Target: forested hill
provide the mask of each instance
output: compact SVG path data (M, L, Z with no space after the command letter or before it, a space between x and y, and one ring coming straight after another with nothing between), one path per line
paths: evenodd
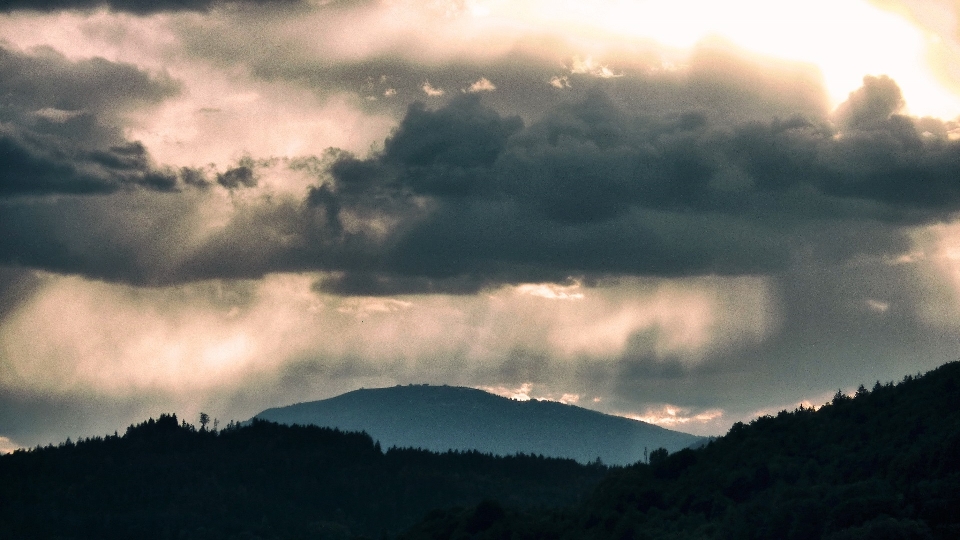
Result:
M872 390L861 387L853 398L839 394L820 410L802 409L735 425L729 433L699 450L684 450L668 456L658 451L650 462L612 471L586 503L561 512L519 511L489 502L466 510L438 512L406 534L408 540L431 538L653 539L716 538L743 539L960 539L960 363L953 362L921 376L905 378L900 384L875 385Z
M644 453L662 447L671 452L706 442L705 438L665 429L651 424L551 401L513 400L471 388L444 386L411 385L357 390L330 399L271 409L262 412L255 417L285 424L311 424L351 431L365 431L384 446L412 447L437 451L456 450L474 450L502 455L511 455L519 452L556 457L572 458L586 464L599 458L606 464L625 465L644 459Z
M607 472L606 466L583 466L574 461L529 456L495 457L474 452L439 454L416 450L381 450L368 435L315 427L289 427L261 421L216 432L195 428L166 415L129 428L123 436L99 437L0 456L0 538L181 539L336 539L393 535L422 518L431 509L474 504L488 498L519 507L569 505L581 499Z
M0 456L0 538L98 538L268 539L392 537L399 532L407 540L443 538L492 539L815 539L960 539L960 363L950 363L927 374L859 391L852 398L839 394L820 410L800 409L734 426L728 434L699 449L651 453L649 462L613 469L566 460L523 456L501 458L474 452L437 454L420 450L381 450L368 435L309 426L287 426L261 421L220 431L197 430L169 415L129 428L124 435L89 439Z

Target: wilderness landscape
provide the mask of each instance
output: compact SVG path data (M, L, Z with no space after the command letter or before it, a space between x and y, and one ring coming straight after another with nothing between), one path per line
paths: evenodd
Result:
M0 447L4 451L108 433L163 413L242 420L268 408L325 399L358 389L420 384L472 387L519 399L549 399L703 436L722 435L736 422L853 392L862 381L899 379L947 363L960 355L958 125L956 8L949 1L675 2L613 0L589 3L487 0L278 0L270 1L6 0L0 6L0 310Z
M802 406L804 412L884 383L951 365L960 355L960 9L952 0L663 1L659 0L0 0L0 451L7 463L126 443L126 429L152 420L188 445L246 440L255 429L276 430L276 437L327 437L304 427L238 424L266 410L329 399L360 390L417 386L475 389L551 411L566 405L701 437L725 437L692 455L678 448L674 456L709 456L742 426ZM447 497L463 511L444 510L418 525L423 504L386 528L389 534L443 534L469 527L470 509L535 532L540 519L601 534L587 514L544 514L532 507L580 508L621 480L597 480L595 468L631 462L550 461L545 466L569 467L571 492L530 498L532 506L502 500L502 490ZM632 522L666 537L670 526L720 536L752 502L714 477L717 502L684 507L680 484L649 484L663 499L604 512L600 521L629 536ZM907 535L947 535L951 526L910 492L935 488L881 474L878 492L909 502L885 522L817 522L822 535L856 535L889 525ZM757 504L794 498L757 475ZM335 513L308 522L339 523L354 534L378 535ZM698 457L683 469L693 482L712 459ZM645 483L653 462L616 478ZM861 477L821 471L837 487ZM754 531L791 531L783 524L755 524ZM935 483L931 460L917 477ZM930 409L930 422L947 418L948 410ZM660 525L649 513L673 515ZM197 530L186 517L178 530Z
M222 430L194 426L169 414L129 427L123 435L89 438L0 456L0 525L10 538L170 538L241 539L257 538L554 539L614 538L903 539L953 539L960 531L960 362L949 363L925 375L906 375L899 384L875 382L871 390L861 385L852 397L839 393L818 409L803 407L735 425L723 436L696 449L654 450L647 458L622 468L533 455L495 456L474 451L434 453L418 449L384 448L367 435L311 426L285 426L257 419L244 425L231 422Z

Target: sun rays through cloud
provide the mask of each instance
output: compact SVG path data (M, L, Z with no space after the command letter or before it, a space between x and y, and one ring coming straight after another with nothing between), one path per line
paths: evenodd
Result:
M713 436L751 415L865 382L894 380L956 358L960 341L960 122L958 7L947 0L678 1L414 0L256 2L25 1L0 4L0 149L5 165L0 174L0 451L102 429L170 409L243 420L264 407L324 398L361 387L427 383L482 388L514 399L547 399Z

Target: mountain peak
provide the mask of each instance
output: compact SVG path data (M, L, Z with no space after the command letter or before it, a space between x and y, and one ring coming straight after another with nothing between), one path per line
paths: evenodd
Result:
M264 410L254 417L279 423L327 426L347 431L365 431L384 446L411 447L437 451L476 451L501 455L522 453L575 459L584 463L600 458L604 463L622 465L642 460L646 452L662 447L672 452L702 442L703 438L628 419L557 402L536 400L520 401L492 394L476 388L416 384L412 385L355 390L329 399Z

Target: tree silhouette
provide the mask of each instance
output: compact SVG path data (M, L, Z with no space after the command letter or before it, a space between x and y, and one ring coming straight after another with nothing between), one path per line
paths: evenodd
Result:
M665 461L668 456L668 451L664 448L661 447L650 452L649 457L649 465L655 466Z

